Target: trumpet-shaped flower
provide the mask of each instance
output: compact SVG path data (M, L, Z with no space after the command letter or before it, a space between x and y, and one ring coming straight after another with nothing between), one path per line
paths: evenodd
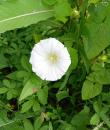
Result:
M34 73L35 71L36 75L37 75L43 80L51 81L55 81L59 79L65 74L69 67L71 63L71 61L70 56L66 47L64 47L64 46L61 42L54 38L47 38L49 39L41 40L39 43L35 44L34 48L32 50L30 60L31 65L32 63L32 69Z

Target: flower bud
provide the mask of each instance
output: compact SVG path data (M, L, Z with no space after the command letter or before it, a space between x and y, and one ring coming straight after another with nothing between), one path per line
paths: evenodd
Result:
M72 18L78 19L80 17L80 13L75 7L72 11L72 15L71 13Z
M103 55L99 57L102 62L107 62L108 58L108 56L107 55Z

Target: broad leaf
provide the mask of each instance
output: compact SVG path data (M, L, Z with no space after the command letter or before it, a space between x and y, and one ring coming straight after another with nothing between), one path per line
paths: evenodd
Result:
M33 100L28 100L30 101L26 101L22 106L21 112L23 113L28 111L32 106L33 104Z
M33 106L33 110L34 112L39 111L40 111L41 108L39 102L36 100L35 99Z
M56 0L41 0L45 3L44 4L52 6L53 5L56 3Z
M90 110L86 105L83 110L74 116L71 121L71 124L77 128L77 130L87 130L86 125L89 124L89 114Z
M43 105L47 104L48 92L48 86L43 87L45 88L39 90L37 93L38 98L41 104L42 103Z
M9 120L7 116L7 112L4 110L3 109L0 113L0 130L24 130L23 126L22 126L15 122L17 121L14 120ZM0 104L1 106L1 101ZM27 118L26 116L25 118ZM21 119L20 118L20 120L21 120Z
M69 95L67 91L60 91L56 94L57 100L58 101L59 101L65 98L69 97Z
M0 94L3 94L7 92L9 90L5 87L0 87Z
M32 123L31 124L30 120L26 119L23 121L25 130L34 130Z
M0 69L4 68L8 66L7 61L3 54L1 52L0 57Z
M86 80L83 85L82 90L82 99L85 100L92 98L100 94L102 90L102 85L101 84L92 82L88 80Z
M30 72L31 70L31 64L30 66L28 57L24 56L22 56L21 60L21 64L24 69Z
M15 0L11 1L7 1L0 4L0 33L2 33L8 30L11 30L16 28L25 27L31 24L33 24L46 19L52 16L53 16L53 10L49 8L45 7L44 6L41 1L41 0Z
M100 119L98 115L96 114L94 114L91 119L90 122L90 124L94 125L98 125L98 124L100 121Z
M102 69L102 70L94 72L94 74L96 82L98 82L98 83L106 85L106 84L110 84L110 69Z
M87 32L85 33L86 35L83 40L86 53L89 59L91 59L95 57L100 54L100 52L104 50L106 47L110 45L110 35L109 37L110 31L110 17L109 19L110 15L109 16L110 12L110 7L104 7L104 9L102 5L102 8L100 7L101 8L100 11L96 11L98 10L96 9L94 15L96 15L92 21L90 17L85 25L85 27L86 29L83 28L83 32ZM94 20L95 18L96 20L96 21ZM99 7L95 7L97 8ZM90 14L91 16L91 13ZM97 19L98 18L100 19Z
M43 122L41 117L39 117L35 120L34 124L34 128L35 130L39 130Z
M72 11L71 7L68 1L69 0L57 0L57 3L54 7L56 19L61 21L65 23L67 20L67 18L66 17L71 15L71 11Z
M19 71L15 71L7 75L6 77L13 80L18 80L18 81L27 77L29 77L29 73L27 71L21 70Z
M45 126L43 126L38 130L49 130L48 125L43 125Z
M40 91L38 90L42 87L41 86L42 81L38 78L36 77L38 76L33 76L32 74L32 77L28 80L23 89L20 96L19 101L20 101L33 94L38 91Z
M94 64L92 68L92 70L95 72L90 73L88 77L87 75L87 79L93 82L99 82L97 83L101 84L105 85L110 84L110 70L108 67L107 69L101 66L101 64Z

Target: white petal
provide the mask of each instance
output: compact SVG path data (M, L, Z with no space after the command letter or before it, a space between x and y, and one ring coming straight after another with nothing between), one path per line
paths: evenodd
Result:
M64 47L64 45L60 42L54 38L47 38L49 39L42 40L34 46L34 47L31 53L30 61L28 61L32 64L32 68L33 72L35 72L41 79L51 81L55 81L59 79L65 74L69 67L71 63L71 61L70 56L66 47ZM55 54L57 57L57 61L55 63L50 61L48 57L49 57L49 54L51 57L51 54Z
M62 51L59 52L61 52L60 55L62 59L69 60L71 61L70 56L66 47L65 48L64 47Z
M46 76L46 80L49 81L55 81L61 78L62 77L62 73L60 69L59 71L59 67L58 69L57 66L53 66L55 67L51 67L48 72Z

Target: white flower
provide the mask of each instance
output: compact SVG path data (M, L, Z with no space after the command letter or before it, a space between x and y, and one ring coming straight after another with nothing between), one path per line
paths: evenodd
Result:
M35 45L31 53L30 62L32 64L32 68L33 72L35 72L41 79L49 81L55 81L59 79L65 74L69 67L71 63L71 61L70 56L66 47L64 47L64 45L59 41L54 38L47 38L49 39L41 40L39 43L35 44Z

